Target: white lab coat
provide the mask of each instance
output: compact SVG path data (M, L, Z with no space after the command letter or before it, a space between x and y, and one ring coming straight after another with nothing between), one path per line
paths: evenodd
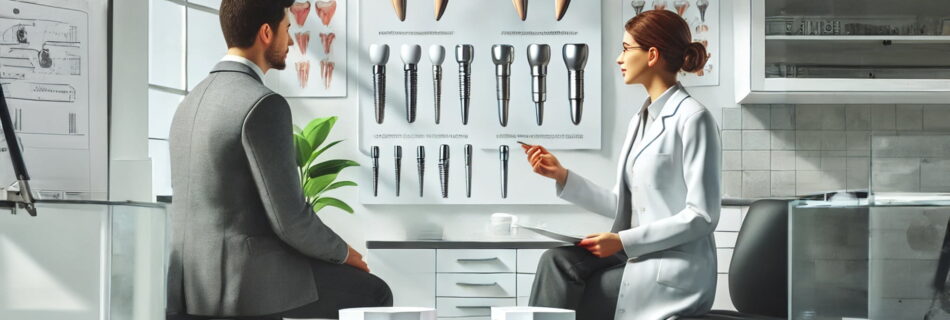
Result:
M558 191L559 197L589 210L615 219L614 229L621 237L628 260L625 267L618 299L615 320L654 320L686 315L702 315L710 310L715 296L717 269L713 232L719 220L721 204L720 181L721 151L718 127L711 113L678 84L662 110L645 134L642 142L632 145L640 124L640 114L631 119L617 170L617 180L614 190L604 189L570 170L566 182ZM629 186L624 178L625 166L633 166Z

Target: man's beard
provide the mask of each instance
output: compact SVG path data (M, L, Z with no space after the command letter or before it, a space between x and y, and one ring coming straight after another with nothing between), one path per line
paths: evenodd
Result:
M286 67L286 51L282 54L279 49L275 48L269 48L265 54L265 59L272 69L280 70L284 70Z

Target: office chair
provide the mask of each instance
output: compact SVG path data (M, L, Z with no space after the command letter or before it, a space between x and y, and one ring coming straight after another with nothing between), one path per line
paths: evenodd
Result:
M682 320L768 320L787 319L788 271L788 247L787 243L788 225L788 200L759 200L752 203L740 229L729 269L729 285L731 300L738 311L714 310L703 316L695 317L678 317Z

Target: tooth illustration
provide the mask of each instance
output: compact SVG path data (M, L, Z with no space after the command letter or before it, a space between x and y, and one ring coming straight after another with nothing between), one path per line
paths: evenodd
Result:
M295 33L296 44L299 49L302 55L306 55L309 42L310 38L310 34L309 30L304 32L299 32ZM321 36L322 38L322 33Z
M449 0L434 0L434 7L435 17L436 21L439 21L443 15L447 7L448 3Z
M439 169L441 192L443 198L448 198L449 185L449 181L450 149L448 145L444 144L440 145L439 164Z
M573 123L577 125L581 122L581 118L583 111L583 105L585 97L584 90L585 83L584 78L584 73L589 53L589 48L587 44L564 44L562 52L565 64L568 70L569 92L569 98L571 106L571 118Z
M404 78L407 120L410 123L414 123L416 119L418 88L418 63L421 58L421 46L405 44L401 48L401 57L404 63Z
M442 81L442 63L444 62L445 54L445 48L440 45L432 45L429 49L429 57L432 64L434 101L434 116L436 125L440 123L441 113L441 103Z
M508 145L501 145L499 148L499 154L501 177L501 194L502 198L507 198L508 194L509 172L509 163L510 151Z
M400 21L405 21L406 17L406 0L392 0L392 3L395 10L396 14Z
M331 50L331 46L336 37L335 33L330 32L332 33L320 33L320 37L321 41L324 50L323 50L325 54L329 54ZM309 40L309 36L308 34L308 38Z
M299 84L301 88L306 88L308 84L310 69L310 61L299 61L295 63L298 79Z
M417 169L419 188L419 196L423 198L424 192L424 183L425 161L425 146L417 146Z
M507 127L509 116L510 90L511 67L514 57L514 47L510 45L493 45L492 50L492 55L493 61L496 67L496 86L498 105L498 111L499 121L502 127Z
M323 80L325 89L329 89L331 85L333 72L336 63L325 59L321 61L321 77Z
M527 12L528 0L512 0L515 9L519 17L522 21L525 21L526 19Z
M374 107L376 120L378 124L382 124L384 120L386 93L386 64L389 58L389 46L385 44L380 45L374 44L369 47L369 53L370 59L373 66L374 101L375 101Z
M472 168L473 150L473 146L470 144L466 144L464 147L465 172L466 174L466 197L471 198L472 190Z
M337 0L331 0L327 1L325 0L321 0L316 2L316 8L317 14L320 18L323 25L328 27L334 15L337 7Z
M555 7L556 21L560 21L566 13L570 4L571 0L555 0Z
M294 15L296 24L299 26L303 26L308 18L310 12L311 4L308 0L304 2L297 2L292 5L290 9L291 13Z
M542 125L544 116L544 104L546 100L546 77L548 73L548 66L551 54L550 46L546 44L532 44L528 46L527 55L531 69L532 81L532 98L536 105L536 121L538 126Z

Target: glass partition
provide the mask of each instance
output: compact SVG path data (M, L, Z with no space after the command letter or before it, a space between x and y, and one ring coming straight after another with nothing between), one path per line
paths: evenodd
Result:
M163 319L165 302L165 266L166 216L164 206L149 204L68 201L44 201L37 204L37 217L32 217L22 210L0 209L0 319L58 320L138 319Z

